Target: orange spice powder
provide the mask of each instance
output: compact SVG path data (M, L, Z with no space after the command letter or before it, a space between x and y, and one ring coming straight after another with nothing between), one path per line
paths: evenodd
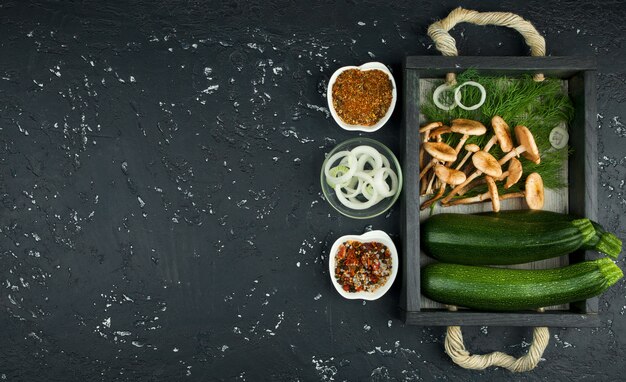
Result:
M369 70L363 71L356 69L349 69L340 74L333 85L332 91L333 99L333 106L338 115L346 124L357 125L371 126L377 123L387 112L391 104L393 87L388 75L384 72L380 70Z

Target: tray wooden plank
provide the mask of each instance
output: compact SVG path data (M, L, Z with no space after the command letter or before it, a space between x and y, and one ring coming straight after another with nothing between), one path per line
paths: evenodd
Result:
M449 312L436 309L428 309L417 312L410 312L402 311L402 318L406 324L410 325L431 326L449 326L453 325L472 326L509 326L518 327L522 326L535 327L539 326L558 327L597 327L600 325L599 316L596 314L580 314L570 312L554 311L547 311L544 313L526 313L522 312L510 313L499 313L468 311Z
M406 182L401 200L403 245L403 276L400 308L406 324L437 326L459 325L542 326L579 327L597 326L599 322L597 298L570 304L568 310L554 310L546 313L520 312L505 313L497 312L478 312L464 309L457 312L449 312L444 309L432 309L420 295L420 265L421 261L419 241L419 189L418 168L420 109L419 97L420 79L444 77L447 72L461 72L471 67L488 75L515 75L539 73L565 80L576 110L575 116L570 126L570 145L574 151L568 162L569 188L569 212L594 219L597 215L597 151L595 125L596 112L595 89L595 59L586 57L407 57L404 64L404 74L403 165ZM590 251L580 251L569 256L569 264L598 257Z
M405 255L402 261L402 290L401 295L402 309L409 311L418 311L420 308L419 301L413 298L413 294L406 291L420 291L419 278L413 277L411 270L420 268L419 251L415 252L416 248L420 249L419 238L419 188L404 186L400 200L402 221L401 227L402 247L402 253L411 255ZM403 121L402 125L412 127L403 129L401 151L404 185L417 185L419 181L419 164L415 157L415 153L419 152L419 140L415 139L416 133L419 129L419 124L416 129L414 118L419 118L419 104L405 101L411 99L419 99L419 77L411 76L405 79L403 94L405 102L404 107Z

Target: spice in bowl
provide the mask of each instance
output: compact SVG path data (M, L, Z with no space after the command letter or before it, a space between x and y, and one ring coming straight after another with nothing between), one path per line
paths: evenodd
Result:
M391 104L393 96L393 85L388 75L381 70L376 69L370 70L349 69L341 73L337 78L332 87L332 95L333 107L343 122L352 125L372 126L385 116Z
M378 242L361 242L354 240L348 240L340 245L335 256L336 263L335 272L335 276L336 282L340 284L344 291L353 293L362 291L371 292L386 284L389 277L392 273L392 262L391 253L388 247Z

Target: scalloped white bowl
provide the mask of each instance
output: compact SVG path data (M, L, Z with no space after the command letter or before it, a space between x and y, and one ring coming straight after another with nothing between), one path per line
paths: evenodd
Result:
M329 270L331 281L338 293L342 296L347 299L375 300L383 296L391 287L397 276L399 265L399 259L397 250L393 242L386 232L378 230L374 230L361 235L345 235L337 239L334 243L329 253ZM383 244L389 248L391 254L392 264L392 272L384 285L372 292L360 291L362 292L347 292L336 282L334 274L336 266L336 262L335 257L339 247L343 243L348 240L354 240L362 242L378 242Z
M329 109L331 114L338 125L345 130L352 131L374 132L384 126L391 116L394 110L397 98L397 87L393 75L385 65L379 62L369 62L359 66L345 66L338 69L334 72L329 81L327 91L327 97ZM357 125L346 124L337 114L333 106L332 88L338 76L345 71L350 69L369 70L380 70L386 73L391 81L392 85L392 101L385 115L375 124L371 126Z

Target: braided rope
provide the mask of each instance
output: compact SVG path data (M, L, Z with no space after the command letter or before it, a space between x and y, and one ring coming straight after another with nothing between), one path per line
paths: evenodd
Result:
M460 326L448 326L445 341L445 346L446 352L456 364L466 369L481 370L491 366L499 366L507 369L513 372L524 372L529 371L535 368L541 359L550 339L549 331L547 327L536 327L533 331L533 341L529 349L527 354L519 358L515 358L505 353L499 352L494 352L482 355L472 355L466 350ZM450 307L450 310L456 310L456 307Z
M545 40L530 22L515 14L507 12L480 12L464 9L460 7L455 9L445 18L430 25L428 29L428 34L435 43L436 48L445 56L458 56L458 51L456 47L456 40L447 32L459 23L466 22L478 25L493 25L509 27L519 32L524 38L526 43L530 48L532 56L545 56ZM455 83L455 74L449 73L447 77L448 82ZM537 81L543 81L544 77L543 74L537 74L533 77Z

